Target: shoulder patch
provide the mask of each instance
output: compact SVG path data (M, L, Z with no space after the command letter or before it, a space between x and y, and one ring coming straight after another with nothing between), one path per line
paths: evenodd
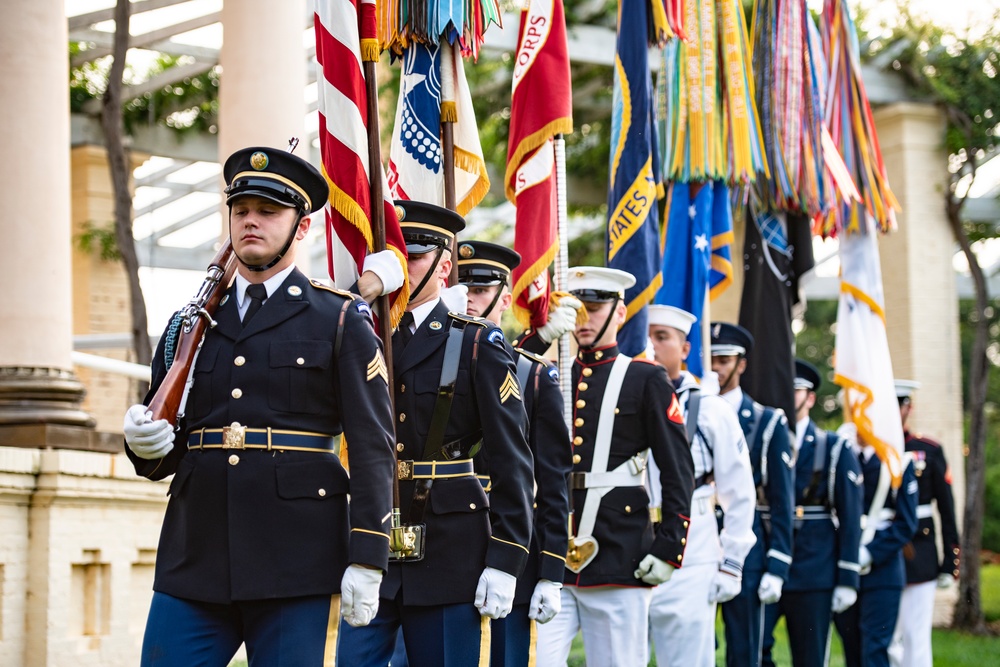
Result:
M549 366L547 371L549 376L553 379L558 381L560 376L559 377L559 372L557 366Z
M490 326L489 321L482 317L472 316L466 314L453 312L449 312L448 315L452 318L467 323L475 324L479 326L486 327Z
M505 341L503 333L500 329L493 329L487 336L488 341L502 347L505 347Z
M684 424L684 418L677 399L676 394L673 393L671 403L667 411L667 416L669 420L683 426Z
M313 287L336 294L354 301L358 296L348 291L328 286L313 278L310 283Z
M358 312L372 318L372 313L371 309L367 303L362 299L358 299L355 307Z

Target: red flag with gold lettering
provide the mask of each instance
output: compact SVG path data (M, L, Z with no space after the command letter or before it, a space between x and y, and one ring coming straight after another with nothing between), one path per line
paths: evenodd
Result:
M557 210L553 138L556 134L572 132L572 101L566 27L562 0L530 0L522 11L513 74L511 111L505 186L506 195L517 207L514 248L521 256L521 263L513 272L513 311L523 325L536 327L544 324L547 317L549 290L548 268L554 259L557 248Z

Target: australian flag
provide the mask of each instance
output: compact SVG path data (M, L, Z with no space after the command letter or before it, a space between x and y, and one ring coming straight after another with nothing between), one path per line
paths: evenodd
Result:
M644 352L648 340L646 306L651 301L662 283L659 239L658 184L660 180L659 158L653 148L658 145L654 120L652 88L647 58L648 1L644 0L621 0L619 7L617 45L614 78L607 239L607 266L631 272L637 283L625 293L627 320L618 337L619 347L624 354L634 356Z

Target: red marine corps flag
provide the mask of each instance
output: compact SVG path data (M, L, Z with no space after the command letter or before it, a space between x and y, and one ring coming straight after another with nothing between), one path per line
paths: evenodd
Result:
M526 8L522 10L517 50L513 73L511 113L505 186L506 195L517 207L514 248L521 256L521 263L513 272L513 311L523 325L537 327L545 324L548 310L549 284L548 268L557 252L557 205L553 138L556 134L572 132L572 106L569 57L562 0L527 0Z
M326 207L326 232L330 277L339 288L347 289L356 281L363 268L365 256L373 250L372 209L370 179L382 179L383 201L373 203L384 207L386 247L396 253L405 271L407 253L383 168L373 174L369 173L367 95L361 59L376 61L379 53L375 30L375 0L316 0L314 22L318 65L319 133L323 172L330 187L330 199ZM403 287L389 296L391 321L394 326L400 319L408 301L409 288L405 281Z

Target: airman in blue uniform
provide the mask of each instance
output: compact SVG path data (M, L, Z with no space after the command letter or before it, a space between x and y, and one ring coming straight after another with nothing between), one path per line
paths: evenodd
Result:
M401 522L406 545L393 553L381 588L378 614L371 624L363 629L341 624L338 663L349 667L388 664L401 626L408 663L414 667L460 664L478 665L490 636L490 620L507 616L513 605L516 580L528 561L531 532L533 469L532 456L526 440L527 420L516 369L500 329L484 319L450 312L439 296L442 283L451 270L451 244L465 223L457 213L430 204L398 200L397 209L407 249L411 298L393 341L395 416ZM497 464L492 465L489 497L477 478L472 459L480 450Z
M238 150L224 164L230 235L239 270L214 316L218 324L207 331L192 371L193 382L178 425L152 420L144 405L132 406L125 417L126 451L138 474L157 481L173 474L157 556L153 598L142 648L142 665L162 667L225 666L242 643L246 645L250 664L315 666L331 655L341 608L348 623L364 625L376 614L379 581L387 566L393 461L390 398L384 374L371 372L384 366L380 342L374 333L367 303L307 279L293 264L297 246L310 228L310 214L322 210L329 194L324 177L309 163L281 150L261 147ZM149 401L163 381L172 358L164 334L154 357ZM350 440L350 478L342 465L337 452L342 433Z
M794 494L793 474L794 462L790 444L787 418L781 410L763 406L744 393L738 383L747 366L746 354L753 345L753 337L746 329L729 323L715 322L710 326L712 369L719 376L720 394L736 412L748 444L754 481L758 494L758 504L754 519L754 533L757 540L744 562L742 590L739 595L721 605L725 629L727 666L732 667L754 667L760 663L763 605L779 601L792 561L792 545Z
M572 453L557 369L541 356L511 347L528 417L528 442L534 458L534 516L530 556L516 587L513 610L505 618L492 621L491 662L492 667L528 667L534 652L534 624L549 622L560 610L562 581L568 543L568 476L572 467ZM467 313L497 324L511 305L511 272L520 262L519 253L500 245L475 240L458 244L458 282L468 288ZM488 476L491 467L505 463L490 460L486 451L476 457L477 470Z
M901 596L906 580L903 550L913 537L917 527L918 484L913 466L904 455L902 480L898 489L889 489L889 471L876 454L873 447L862 443L852 445L859 457L864 481L864 512L859 560L861 576L857 602L845 611L834 616L835 624L843 642L846 667L889 667L888 650L896 623ZM886 500L880 509L874 501L883 493Z
M891 662L898 667L930 667L932 663L931 635L934 605L935 589L950 587L959 576L960 558L960 546L951 485L951 474L941 445L933 440L907 430L907 423L912 407L912 393L919 388L919 383L909 380L896 380L895 385L904 431L905 449L913 458L914 471L918 482L918 529L910 544L904 548L907 583L902 595L899 616L890 652ZM933 515L934 504L939 514L944 555L939 558L936 541L936 530Z
M785 616L793 666L802 667L824 664L828 651L829 631L833 612L842 612L856 602L860 573L858 558L861 533L860 522L863 498L860 465L848 442L836 433L822 430L809 418L809 410L814 406L821 378L817 368L798 358L795 363L796 438L792 441L796 452L795 481L796 499L792 564L779 602L766 606L762 659L762 664L769 667L774 665L771 655L774 627L780 617Z

